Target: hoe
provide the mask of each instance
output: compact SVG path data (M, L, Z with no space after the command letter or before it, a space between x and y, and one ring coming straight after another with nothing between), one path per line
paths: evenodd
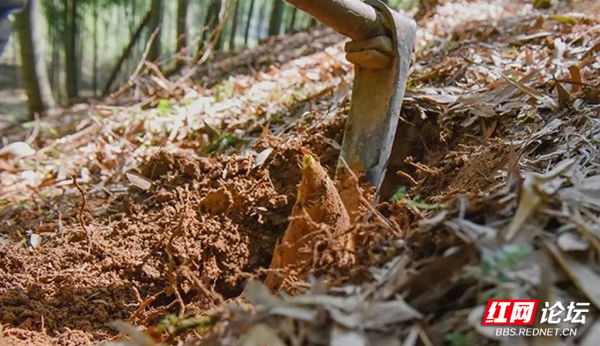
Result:
M413 20L392 10L383 1L373 0L362 1L358 0L284 0L351 39L345 46L348 61L355 65L355 80L353 84L350 110L341 151L340 168L342 160L358 177L363 177L375 187L376 197L390 192L382 191L386 175L386 171L398 127L398 121L405 91L416 30L416 25Z

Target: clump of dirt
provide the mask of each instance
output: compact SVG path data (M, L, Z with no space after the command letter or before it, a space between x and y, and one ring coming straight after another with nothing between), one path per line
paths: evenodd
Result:
M423 159L423 166L417 166L418 176L423 179L419 186L419 193L423 196L429 197L436 201L451 200L455 195L463 193L477 194L487 191L489 187L501 181L503 177L499 174L508 168L510 148L501 138L494 138L486 140L481 143L470 143L467 138L463 138L450 148L446 148L446 153L439 152Z
M105 338L112 333L106 329L106 324L115 318L127 319L134 310L134 304L138 301L140 292L132 285L135 278L122 277L116 267L109 271L110 266L117 266L118 262L95 251L91 254L87 249L87 245L83 242L69 244L57 239L51 246L32 249L10 245L0 245L0 286L0 323L26 330L39 331L55 331L78 330L88 333L95 338Z
M483 145L477 146L464 147L464 151L468 150L469 155L462 160L466 162L462 168L458 170L450 182L448 187L449 191L467 190L475 192L480 192L496 182L500 179L496 179L500 170L507 170L509 155L509 148L500 137L486 141Z
M154 240L155 248L160 250L149 255L145 262L160 264L151 266L156 273L170 272L184 264L193 272L198 274L206 284L225 297L236 296L241 291L239 274L268 264L274 240L285 227L285 219L272 221L269 215L278 214L287 207L288 198L278 193L272 185L267 169L254 167L253 158L233 156L208 159L195 159L178 155L159 153L141 171L157 183L155 190L137 193L137 203L124 202L131 206L131 211L122 219L130 222L126 227L133 233L141 223L152 233L157 235ZM196 293L189 278L181 277L183 296Z
M167 312L183 313L187 304L194 301L207 306L240 293L244 275L269 264L275 240L286 227L287 221L283 215L288 208L288 197L277 192L271 181L268 167L253 168L253 158L236 156L203 159L160 152L149 160L140 172L152 181L153 187L148 191L133 188L109 199L106 211L96 209L84 214L86 233L82 232L76 220L79 208L73 208L73 215L64 215L64 235L42 235L42 246L34 247L25 242L20 246L8 243L0 244L0 323L28 330L47 330L53 337L69 330L82 330L101 340L112 334L105 324L117 318L140 322L163 316ZM209 290L197 287L202 282Z

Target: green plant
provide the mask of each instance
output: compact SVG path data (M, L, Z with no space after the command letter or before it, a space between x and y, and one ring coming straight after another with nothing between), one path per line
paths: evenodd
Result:
M232 79L228 79L217 84L214 88L215 92L214 97L216 102L221 102L234 96L234 84Z
M232 134L224 132L226 133L221 133L209 144L208 151L212 153L226 149L230 147L234 146L240 142L240 139Z
M418 213L421 210L434 210L439 208L439 204L435 203L428 203L420 200L420 195L418 194L413 197L412 198L408 196L406 187L404 185L398 189L398 191L392 196L391 201L401 203Z
M495 252L488 251L484 251L481 259L480 266L482 273L489 276L494 276L498 279L504 282L511 280L508 274L515 264L525 256L531 253L534 250L528 245L504 245L501 249Z
M213 325L215 320L210 316L188 316L178 317L174 315L167 315L158 325L152 328L153 334L158 335L165 334L169 335L169 340L170 340L189 331L194 330L201 332L205 331Z
M451 332L444 335L444 339L449 345L454 346L467 346L468 344L466 336L462 333L458 332Z
M171 101L167 99L161 99L158 101L157 108L158 110L160 115L164 116L168 115L171 104Z

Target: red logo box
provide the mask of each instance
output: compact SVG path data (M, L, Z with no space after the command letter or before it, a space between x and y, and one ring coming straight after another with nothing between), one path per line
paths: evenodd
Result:
M532 325L534 321L537 307L539 300L489 300L483 317L482 325Z

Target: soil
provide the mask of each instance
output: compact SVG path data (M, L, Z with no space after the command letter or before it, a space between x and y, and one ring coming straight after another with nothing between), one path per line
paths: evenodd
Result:
M57 345L85 345L110 338L116 334L108 323L118 318L134 324L156 324L168 314L178 315L200 313L240 294L244 283L250 277L264 278L264 269L269 267L275 243L283 234L297 194L297 186L301 172L298 162L306 148L322 158L324 166L333 172L337 157L331 146L311 145L317 141L306 140L279 146L262 165L256 166L253 158L234 155L206 157L161 151L149 158L138 172L153 183L149 191L135 187L123 188L119 191L87 191L86 201L79 195L72 195L47 204L15 206L3 209L4 221L0 233L8 237L0 245L0 323L11 327L3 333L6 342L17 344L21 338L24 345L40 338L39 345L48 345L48 340ZM315 123L311 131L336 141L344 123L342 115L328 121ZM14 223L43 239L39 246L33 247L27 234L15 231Z

